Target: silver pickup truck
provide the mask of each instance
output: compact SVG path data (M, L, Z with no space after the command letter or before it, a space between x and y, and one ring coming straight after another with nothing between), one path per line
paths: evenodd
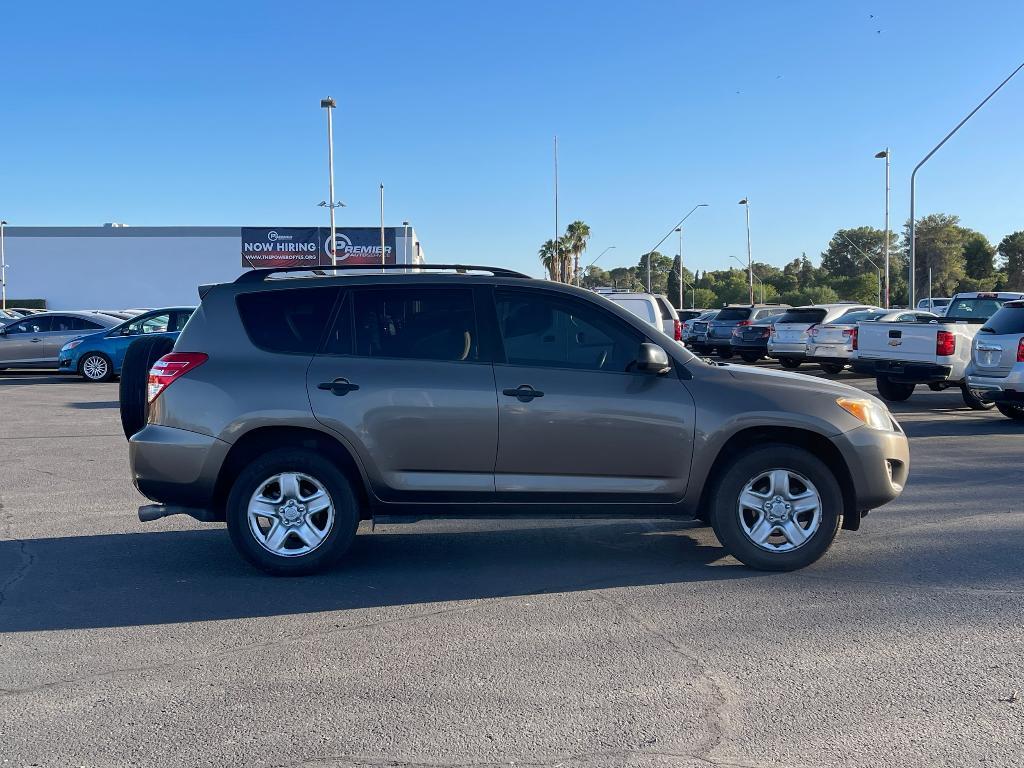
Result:
M959 386L965 403L973 409L986 410L992 407L991 403L983 401L965 385L965 372L971 357L972 340L982 326L1005 302L1024 298L1024 292L971 292L955 294L944 316L928 322L862 323L858 325L857 346L853 361L854 371L875 376L879 393L885 400L897 402L909 399L917 384L927 384L933 391Z

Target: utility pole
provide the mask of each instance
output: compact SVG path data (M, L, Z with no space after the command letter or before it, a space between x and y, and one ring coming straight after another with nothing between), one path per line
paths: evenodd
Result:
M565 278L563 266L561 262L560 249L559 209L558 188L558 145L557 134L554 137L554 218L555 232L554 236L555 262L558 270L559 280L563 282Z
M0 220L0 286L2 286L2 305L0 309L6 310L6 270L7 268L5 256L5 250L4 227L9 223L5 220Z
M885 309L890 309L890 225L889 221L890 205L890 150L887 146L883 151L876 153L875 158L885 158L885 215L884 268L885 279L884 284L884 305Z
M336 252L335 208L338 207L335 202L334 191L334 166L333 143L333 132L332 113L337 104L331 96L321 100L320 104L327 112L327 118L329 173L329 200L321 203L329 208L330 236L330 251L332 267L337 265Z
M749 210L749 197L745 197L738 202L745 207L747 243L748 261L749 297L749 302L753 307L754 301L754 289L752 265L750 229Z
M383 183L380 183L380 237L381 259L381 265L385 265L385 240L384 217L384 187Z
M682 241L682 227L678 227L676 230L679 234L679 243L678 250L680 263L679 270L679 309L682 309L684 305L684 291L683 268Z

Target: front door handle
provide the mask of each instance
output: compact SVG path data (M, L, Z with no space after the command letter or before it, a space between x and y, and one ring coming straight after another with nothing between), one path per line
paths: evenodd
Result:
M331 391L335 396L345 396L349 391L359 390L359 385L351 383L347 378L339 377L330 382L326 382L318 384L318 389Z
M34 338L30 340L33 343L38 343L42 341L40 338Z
M522 402L528 402L535 398L544 396L544 392L534 389L532 386L523 384L516 388L508 388L503 390L504 395L517 398Z

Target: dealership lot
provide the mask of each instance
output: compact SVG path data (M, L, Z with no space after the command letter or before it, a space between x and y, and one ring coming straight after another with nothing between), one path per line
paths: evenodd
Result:
M0 377L0 765L120 766L615 765L658 766L1021 765L1020 735L1024 726L1024 595L1024 517L1019 458L1024 428L997 414L967 410L957 389L939 393L922 390L893 409L912 440L912 477L904 496L867 516L859 533L843 531L829 555L803 572L757 573L724 556L710 529L667 521L432 521L363 527L351 561L322 577L276 580L248 568L235 554L223 529L178 517L143 526L134 517L141 499L131 486L117 411L117 385L7 372ZM873 381L846 373L836 378L874 392Z

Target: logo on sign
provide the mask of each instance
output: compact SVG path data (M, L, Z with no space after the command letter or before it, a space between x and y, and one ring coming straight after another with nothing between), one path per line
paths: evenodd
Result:
M335 233L333 248L329 234L325 242L325 249L331 257L335 257L337 261L343 261L351 255L352 249L351 241L346 235L339 233Z
M276 230L272 230L267 233L267 240L271 242L276 242L279 240L292 240L294 236L290 235L283 235L279 234Z

